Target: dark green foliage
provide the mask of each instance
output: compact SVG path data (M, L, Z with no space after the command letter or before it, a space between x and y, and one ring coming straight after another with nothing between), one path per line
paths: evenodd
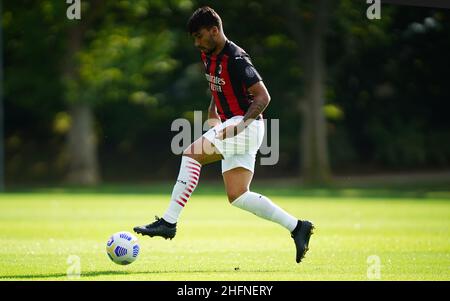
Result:
M67 118L67 102L84 100L93 106L97 120L96 126L102 172L106 180L130 180L154 178L173 178L180 160L170 152L171 131L169 126L175 118L192 116L194 109L205 112L210 100L198 53L186 31L186 22L194 9L208 3L221 15L226 35L249 52L271 93L272 101L264 116L280 119L280 161L278 166L258 167L258 173L285 176L298 174L300 118L298 104L306 75L299 59L300 52L309 45L297 45L286 23L286 6L276 1L195 1L183 0L161 1L107 1L85 32L82 49L72 58L78 65L79 81L68 81L62 76L68 42L67 31L79 22L66 20L66 1L3 1L2 25L4 30L6 147L6 178L10 182L57 180L64 174L64 135L70 122ZM449 113L450 19L449 11L425 8L382 6L382 20L368 20L365 16L365 2L345 0L333 5L332 20L327 33L327 88L325 113L327 117L330 158L334 173L367 170L417 169L450 167L450 122ZM299 5L298 22L308 25L310 3L306 1ZM82 18L87 16L93 1L83 0Z

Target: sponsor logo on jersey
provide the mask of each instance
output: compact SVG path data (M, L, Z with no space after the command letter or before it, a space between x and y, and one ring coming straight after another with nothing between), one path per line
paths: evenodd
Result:
M208 81L213 84L219 85L223 85L222 86L226 84L225 80L222 78L210 75L211 74L205 74L205 76L207 80Z
M225 80L222 78L210 75L211 74L205 74L205 76L208 82L209 82L210 90L213 91L218 92L222 92L222 86L226 84Z

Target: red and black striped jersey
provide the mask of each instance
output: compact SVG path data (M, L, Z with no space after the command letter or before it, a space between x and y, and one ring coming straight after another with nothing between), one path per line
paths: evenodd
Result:
M220 117L223 121L234 116L244 116L253 100L253 96L248 92L248 88L263 79L261 77L253 65L249 56L242 48L230 41L226 41L225 46L219 54L210 56L202 53L201 57L205 67L205 74Z

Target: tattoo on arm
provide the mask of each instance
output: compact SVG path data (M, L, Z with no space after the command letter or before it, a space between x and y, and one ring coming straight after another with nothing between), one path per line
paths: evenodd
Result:
M265 110L268 105L270 101L270 96L263 82L261 81L247 89L253 96L253 101L247 111L242 121L245 128L252 122Z
M252 121L256 119L264 110L267 107L268 103L265 99L261 98L255 98L254 100L248 109L243 119L243 121L248 127L247 121Z

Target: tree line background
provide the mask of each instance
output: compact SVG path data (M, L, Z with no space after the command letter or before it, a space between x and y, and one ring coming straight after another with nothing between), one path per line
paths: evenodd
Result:
M193 110L201 110L205 113L210 100L198 53L186 31L186 21L197 6L210 5L221 15L227 37L245 49L262 75L273 99L265 114L265 118L280 118L280 160L276 166L257 166L256 170L259 177L299 177L311 183L328 183L333 175L407 171L441 170L450 168L449 68L450 64L450 15L448 10L389 5L382 5L381 20L367 20L365 0L274 1L120 0L116 1L82 0L81 20L67 20L65 1L50 0L32 1L3 1L1 18L3 34L4 75L3 86L5 177L8 185L36 183L69 183L81 185L95 185L102 182L130 182L167 179L172 181L178 172L179 158L170 151L171 138L177 133L169 131L172 120L183 117L193 121ZM204 177L218 177L219 164L203 171Z

